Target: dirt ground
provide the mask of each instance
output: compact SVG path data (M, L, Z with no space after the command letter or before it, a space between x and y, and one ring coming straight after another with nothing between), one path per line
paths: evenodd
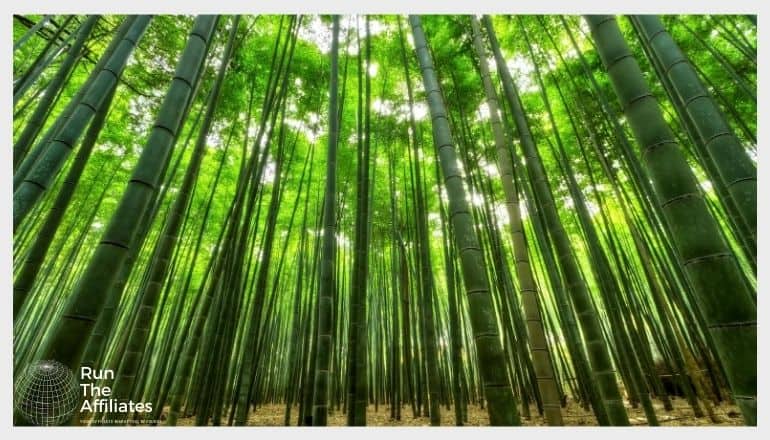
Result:
M724 403L714 408L716 414L722 420L716 425L707 416L695 418L685 399L673 399L673 410L666 412L660 402L654 401L655 411L661 426L742 426L743 422L737 406ZM428 417L413 418L410 406L406 405L402 408L401 421L390 419L390 406L380 405L377 412L371 404L367 413L367 426L430 426ZM262 405L249 416L248 426L283 426L285 405ZM565 426L597 426L596 421L592 413L584 410L573 402L562 409ZM487 411L477 406L469 406L467 426L489 426ZM627 406L630 421L633 426L647 426L642 408L633 408ZM522 418L522 425L527 426L547 426L545 420L537 414L537 409L533 405L531 409L532 419ZM346 426L346 415L339 410L329 414L328 426ZM441 426L455 426L454 410L441 407ZM178 426L193 426L194 417L178 419ZM295 427L297 414L297 406L292 409L291 420Z

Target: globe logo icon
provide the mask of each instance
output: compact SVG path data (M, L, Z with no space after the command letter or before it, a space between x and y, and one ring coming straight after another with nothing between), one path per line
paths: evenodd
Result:
M16 381L14 405L15 409L30 422L39 426L57 426L68 420L78 405L78 383L72 371L66 366L54 360L43 360L29 365Z

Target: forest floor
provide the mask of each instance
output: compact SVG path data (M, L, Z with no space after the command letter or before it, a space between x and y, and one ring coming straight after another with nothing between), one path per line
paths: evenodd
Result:
M665 411L661 402L653 401L655 411L661 426L744 426L737 406L724 403L713 408L721 422L715 425L707 416L695 418L685 399L672 399L673 410ZM370 404L367 414L367 426L429 426L430 422L428 417L413 418L411 407L405 405L402 409L402 417L400 421L391 419L389 405L380 405L376 412L374 406ZM284 426L285 404L271 404L258 407L255 412L251 413L248 422L248 426ZM596 420L592 413L584 410L578 405L572 403L562 410L565 426L597 426ZM469 405L467 426L489 426L487 410L474 405ZM641 407L635 408L627 407L630 423L635 426L646 426L647 422ZM530 419L522 418L522 425L527 426L547 426L544 418L538 415L536 407L532 406ZM441 426L455 426L454 410L441 406ZM346 415L339 410L329 414L328 426L346 426ZM195 421L194 417L178 419L178 426L192 426ZM296 405L291 412L292 425L296 425L297 409Z

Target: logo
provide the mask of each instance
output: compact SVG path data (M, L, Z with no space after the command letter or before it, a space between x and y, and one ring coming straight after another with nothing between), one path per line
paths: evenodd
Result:
M66 366L54 360L42 360L29 365L17 380L14 388L15 392L14 407L20 413L30 422L39 426L54 426L61 425L69 419L78 406L79 400L79 384L73 372Z
M120 413L124 414L143 413L148 413L152 412L152 403L136 402L132 400L112 398L112 387L103 383L99 385L95 385L94 381L116 380L114 371L109 369L99 370L95 370L86 366L82 366L80 372L81 383L79 384L82 394L83 404L80 409L80 413L109 413L113 414ZM117 420L117 422L122 422L126 420ZM84 382L87 379L92 382Z

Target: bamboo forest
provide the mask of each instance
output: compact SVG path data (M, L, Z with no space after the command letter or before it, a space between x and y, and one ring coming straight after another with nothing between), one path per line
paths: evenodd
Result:
M12 140L13 424L20 425L129 426L659 426L757 426L757 23L755 15L27 15L12 16Z

